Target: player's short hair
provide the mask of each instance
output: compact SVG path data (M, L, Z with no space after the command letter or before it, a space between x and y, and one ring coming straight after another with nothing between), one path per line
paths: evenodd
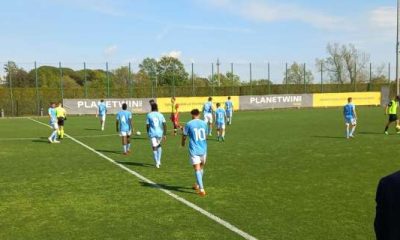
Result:
M230 98L232 97L228 96L228 100L232 99Z
M150 106L151 105L155 103L155 101L156 100L152 99L150 100L149 101Z
M195 116L199 116L200 115L200 111L198 109L194 109L190 112L191 114L191 115Z
M352 97L350 97L347 99L349 103L350 102L352 101Z
M219 106L222 104L218 103L216 105L217 107L221 107Z
M100 102L104 102L104 99L101 99Z
M177 100L176 99L174 96L170 98L173 100Z
M127 104L125 103L122 104L122 109L125 110L127 110Z
M208 101L212 101L212 97L210 97L209 96Z
M158 107L157 103L153 102L151 105L151 111L158 111Z

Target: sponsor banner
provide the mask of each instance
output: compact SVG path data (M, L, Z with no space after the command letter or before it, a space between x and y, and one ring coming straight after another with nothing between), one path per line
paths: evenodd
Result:
M312 107L313 98L311 94L290 94L286 95L276 95L254 96L240 96L240 110L253 110L266 109L283 108L306 107Z
M104 99L104 103L105 102L108 109L108 114L115 114L122 109L122 104L125 103L128 105L128 109L134 113L145 113L150 111L150 107L149 102L150 98L141 98L139 99L135 98L127 99ZM63 104L68 114L82 114L86 115L93 114L97 114L98 110L98 105L101 99L64 99Z
M343 106L347 103L347 99L352 96L354 105L380 105L381 101L381 92L348 92L346 93L331 93L313 94L313 107L328 107Z
M194 109L196 108L200 110L201 111L204 104L208 99L208 97L176 97L176 104L179 104L179 111L182 112L189 112ZM160 112L169 113L170 113L172 109L171 98L157 98L158 107ZM217 97L212 97L213 99L214 108L216 108L216 103L221 103L221 106L224 107L224 105L227 100L228 96L215 96ZM231 101L233 102L234 110L238 110L239 108L239 97L237 96L231 96Z

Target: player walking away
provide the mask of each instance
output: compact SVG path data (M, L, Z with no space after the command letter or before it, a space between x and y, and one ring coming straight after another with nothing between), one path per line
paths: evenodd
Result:
M100 102L98 106L98 116L100 120L101 130L104 131L106 117L107 111L107 107L103 99L101 100L100 101Z
M347 139L352 138L354 137L354 133L356 128L356 123L357 115L355 110L355 106L352 102L352 98L350 97L348 98L348 102L344 107L343 114L345 119L346 131L346 137ZM350 128L351 125L351 130Z
M228 100L225 103L226 116L227 120L227 124L230 125L232 124L233 110L233 101L232 103L231 98L232 97L228 96Z
M63 107L61 101L58 105L58 107L56 109L56 114L58 126L58 137L59 139L63 139L64 137L64 122L66 119L66 111Z
M171 114L171 119L173 123L174 131L174 136L178 135L177 134L178 129L182 129L181 125L180 127L179 118L179 105L177 102L174 107L174 112L175 113Z
M116 130L120 135L122 140L123 150L123 154L126 155L131 152L130 151L130 145L131 147L130 141L130 137L132 133L133 128L132 123L132 113L129 111L127 111L127 104L123 102L122 107L122 111L119 111L116 116Z
M225 124L227 115L225 110L222 108L220 103L218 103L216 104L217 108L215 113L215 117L217 132L217 140L218 142L223 141L225 141Z
M389 134L388 131L388 129L392 122L396 122L396 130L398 134L399 132L399 127L400 129L397 113L397 108L398 110L400 96L397 96L393 99L392 99L386 107L385 110L385 114L390 116L387 124L386 125L384 133L387 135Z
M207 102L203 105L203 112L204 120L208 125L208 135L211 136L212 136L212 132L213 114L214 110L213 109L212 97L209 97Z
M60 143L57 139L57 133L58 129L57 118L56 113L55 104L56 103L52 102L48 110L49 120L50 120L49 123L53 131L51 135L48 137L49 143Z
M207 123L199 119L200 117L200 110L196 109L191 110L192 120L187 123L185 127L183 133L181 146L185 147L187 136L189 136L189 149L190 161L195 171L196 183L193 187L198 192L200 196L205 196L206 194L203 183L204 166L206 162L207 150L207 141L206 136L207 130Z
M167 130L166 121L163 115L159 112L158 111L158 106L156 103L152 103L154 104L151 104L151 112L147 114L146 125L147 132L151 142L153 153L154 160L155 162L156 168L160 168L161 164L162 147L161 144L162 140L166 141L166 134Z

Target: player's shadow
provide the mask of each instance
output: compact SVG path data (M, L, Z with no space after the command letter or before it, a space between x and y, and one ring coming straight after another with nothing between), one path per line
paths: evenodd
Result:
M40 137L40 138L32 140L32 142L37 143L45 143L49 144L48 138L46 137Z
M372 132L362 131L364 132L359 132L356 134L365 135L383 135L383 132Z
M95 128L97 129L93 128L86 128L83 130L90 131L101 131L101 129Z
M140 180L140 184L144 187L148 187L158 189L163 189L177 192L193 194L196 194L192 188L187 187L170 185L159 183L149 183L141 181ZM192 191L189 191L190 190Z
M122 154L122 152L113 150L102 150L96 149L97 152L106 153L121 154Z
M136 162L131 162L115 161L118 163L124 165L132 166L145 167L154 167L154 165L146 163Z
M345 139L345 137L333 136L311 136L314 138L320 138L335 139Z

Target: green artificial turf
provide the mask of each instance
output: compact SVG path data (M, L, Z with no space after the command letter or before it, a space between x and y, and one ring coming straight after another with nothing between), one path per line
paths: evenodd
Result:
M189 163L187 149L180 147L180 137L169 134L163 149L162 168L154 168L150 143L145 134L144 115L134 115L134 126L143 134L133 139L131 156L123 156L120 139L115 133L115 116L108 116L105 132L99 131L99 123L95 117L69 117L66 123L66 132L80 141L171 191L259 239L340 239L359 240L374 239L373 227L376 185L381 177L400 169L400 162L397 157L400 138L391 128L392 135L387 136L382 133L386 119L381 108L366 107L358 108L359 118L355 139L348 140L344 138L344 125L340 108L324 109L278 110L258 112L235 112L232 126L227 126L226 143L218 143L213 136L209 141L209 150L204 180L207 196L202 199L190 189L195 180L193 170ZM67 138L60 144L47 144L47 138L51 130L28 119L0 119L0 239L242 239L238 235L183 204ZM185 121L189 120L189 114L182 114L181 119ZM46 124L46 118L37 118Z

